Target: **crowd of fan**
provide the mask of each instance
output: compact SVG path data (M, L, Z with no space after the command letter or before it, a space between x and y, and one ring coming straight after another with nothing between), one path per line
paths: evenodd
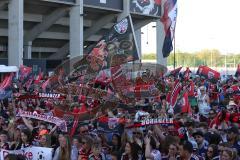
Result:
M213 160L235 160L239 159L240 153L239 128L239 117L240 98L233 99L234 94L223 93L223 87L230 86L234 83L240 87L240 79L230 79L226 82L219 83L214 91L210 90L210 86L207 80L203 81L198 77L193 78L195 89L195 96L190 99L194 102L190 104L193 112L173 114L174 121L173 125L151 125L142 127L130 128L123 127L127 124L121 124L120 129L112 133L103 132L97 131L98 125L95 118L85 124L81 124L75 133L71 138L68 133L61 132L58 127L41 121L20 117L16 117L17 110L20 108L29 111L36 111L40 113L49 115L53 114L52 100L48 99L31 99L19 100L14 98L1 101L0 106L0 148L7 150L16 150L31 146L49 147L54 149L53 156L53 160L141 160L145 159L158 160L196 160L200 159ZM121 108L114 108L108 107L98 111L97 115L101 116L122 118L130 115L129 111ZM169 116L170 109L166 100L166 95L163 94L159 103L152 114ZM22 157L9 154L5 159L25 159ZM39 92L39 88L35 86L34 91ZM25 92L23 88L18 90L21 93ZM148 111L145 106L139 109ZM217 93L217 97L213 98L213 93ZM165 85L171 87L170 81ZM181 106L181 100L176 106ZM152 106L148 103L147 108Z

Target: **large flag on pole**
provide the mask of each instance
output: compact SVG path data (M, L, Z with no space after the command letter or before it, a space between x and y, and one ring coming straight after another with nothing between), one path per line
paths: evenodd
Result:
M162 17L160 19L164 26L165 37L163 47L162 49L163 57L168 57L170 53L173 49L172 40L174 39L175 31L176 22L177 16L177 0L165 0L165 4L163 1L163 8L164 12Z
M131 61L138 60L139 58L138 48L135 39L134 28L133 30L132 20L130 16L128 16L113 26L106 35L104 35L89 53L79 61L73 64L74 69L78 71L85 69L86 70L85 74L98 73L102 70L112 67L120 65Z
M237 70L235 74L235 77L239 77L240 75L240 64L238 64Z

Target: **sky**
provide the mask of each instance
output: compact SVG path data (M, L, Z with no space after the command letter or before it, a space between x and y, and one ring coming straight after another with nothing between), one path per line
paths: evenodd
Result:
M240 10L239 8L240 4L240 0L178 0L178 12L176 28L176 50L185 51L190 52L199 51L203 49L218 49L222 54L229 53L240 53ZM156 29L151 26L155 26L154 22L142 28L142 53L156 53Z

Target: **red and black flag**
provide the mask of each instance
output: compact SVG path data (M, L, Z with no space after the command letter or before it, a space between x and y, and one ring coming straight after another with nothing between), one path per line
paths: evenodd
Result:
M169 92L167 96L167 100L171 107L174 107L176 105L178 97L182 88L182 86L180 80L176 80L174 86L173 90L170 92Z
M179 67L179 68L173 70L169 73L169 77L170 76L178 77L179 74L182 68L183 67Z
M220 73L206 66L199 66L198 71L197 69L197 74L206 78L207 79L215 82L220 79Z
M239 77L240 75L240 64L238 64L237 70L235 74L235 77Z
M185 80L189 80L190 79L190 75L191 71L189 68L190 67L187 67L183 74L184 81Z

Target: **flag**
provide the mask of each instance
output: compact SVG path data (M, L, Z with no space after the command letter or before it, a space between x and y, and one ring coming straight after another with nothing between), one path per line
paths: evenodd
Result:
M188 98L188 92L186 92L183 94L182 103L182 113L191 113L191 108Z
M39 73L34 82L34 84L39 84L43 77L43 72L39 72Z
M24 81L24 79L28 77L32 71L32 68L30 67L26 67L28 66L21 65L19 70L19 74L20 78L19 77L20 81Z
M194 97L194 96L195 92L194 94L195 87L194 89L195 85L193 81L190 81L190 83L187 88L188 92L188 95Z
M183 67L178 67L180 68L175 69L170 72L169 76L172 76L177 77L179 74L182 68Z
M172 41L174 37L175 31L176 22L177 14L177 0L165 0L167 1L163 4L163 8L164 12L163 15L160 19L164 26L165 37L162 50L163 56L164 57L168 57L170 53L173 49Z
M134 30L132 26L132 21L130 16L123 19L112 27L108 33L100 39L100 40L88 54L80 60L73 64L74 69L78 71L86 70L85 74L96 73L97 73L102 70L108 68L126 63L130 61L138 60L139 59L138 52L136 45L135 39L133 34Z
M190 75L191 71L190 71L189 67L187 67L183 74L184 81L185 80L189 80L190 79Z
M235 74L235 77L239 77L240 75L240 64L238 64L237 70Z
M167 100L172 108L176 105L178 96L179 95L182 88L181 83L179 80L176 80L174 84L174 88L173 89L168 95Z
M199 66L199 67L196 74L197 74L204 77L209 80L216 81L219 79L220 79L220 73L206 66Z
M49 78L48 80L47 80L42 84L42 88L45 93L46 91L46 89L49 84L50 80Z
M2 83L0 85L0 89L5 89L9 87L12 83L13 73L12 73L8 75L4 78L4 79Z
M31 75L25 85L27 89L28 91L31 86L34 79L33 75Z

